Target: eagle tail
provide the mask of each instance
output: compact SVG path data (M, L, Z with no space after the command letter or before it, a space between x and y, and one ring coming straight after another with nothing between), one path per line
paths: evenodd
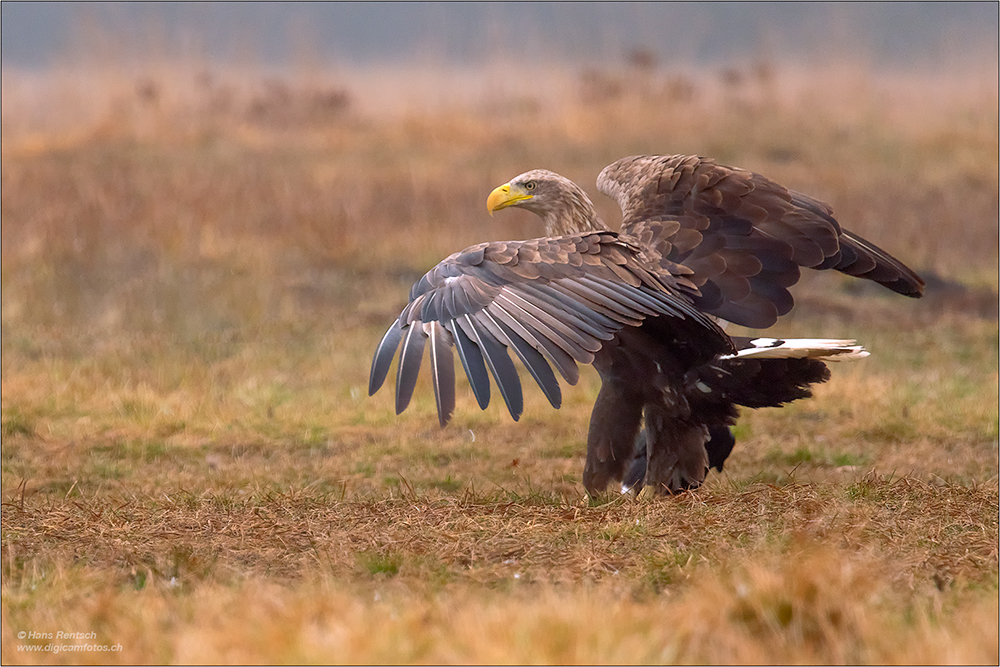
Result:
M806 358L824 361L837 361L861 359L869 356L869 352L854 340L844 339L790 339L758 338L747 340L746 344L737 344L738 350L735 354L721 355L719 359L749 358L762 359L779 359Z

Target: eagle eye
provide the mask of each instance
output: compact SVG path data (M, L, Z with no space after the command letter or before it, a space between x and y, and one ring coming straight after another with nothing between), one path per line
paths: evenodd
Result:
M536 187L534 186L536 185L534 181L527 181L523 187L527 190L532 190Z

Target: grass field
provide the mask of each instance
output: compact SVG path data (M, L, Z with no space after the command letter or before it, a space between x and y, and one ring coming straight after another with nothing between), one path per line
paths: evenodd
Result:
M321 72L266 75L169 63L145 69L112 67L38 75L4 72L3 86L2 219L2 658L4 663L321 662L656 662L998 662L998 101L995 60L981 72L888 74L857 67L804 71L780 64L719 71L675 72L653 67L535 73L528 88L497 66L479 73L374 70L330 79ZM463 379L455 418L441 430L426 376L406 414L394 416L390 391L366 397L370 355L416 279L439 259L476 241L541 235L531 216L513 210L489 219L483 207L490 189L528 168L548 167L592 188L601 166L634 153L698 153L757 171L832 203L843 225L884 247L926 276L929 292L918 302L837 274L808 274L795 289L797 308L771 331L778 335L858 338L873 354L867 361L838 365L812 401L742 415L733 456L700 490L666 499L585 498L581 481L587 424L599 380L589 368L557 413L530 387L521 423L512 422L499 400L481 412ZM618 220L612 201L597 203L606 220ZM112 652L53 646L112 646Z

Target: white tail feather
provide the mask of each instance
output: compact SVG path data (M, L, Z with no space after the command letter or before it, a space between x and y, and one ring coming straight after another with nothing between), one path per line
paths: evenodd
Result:
M721 356L720 359L736 358L811 358L826 361L837 361L861 359L867 357L871 354L853 340L819 339L781 339L762 338L751 341L754 347L741 350L734 354Z

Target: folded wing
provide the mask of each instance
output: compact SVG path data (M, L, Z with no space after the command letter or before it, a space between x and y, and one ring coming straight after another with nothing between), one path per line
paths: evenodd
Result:
M874 244L840 227L829 206L804 194L790 191L759 174L718 164L706 157L678 156L637 156L624 158L605 168L598 178L598 189L617 200L623 211L622 238L634 238L665 265L680 264L692 271L688 278L700 290L693 302L702 310L735 323L756 328L768 327L792 308L793 300L787 288L798 281L800 268L831 269L875 281L903 295L919 297L925 283L913 271Z

